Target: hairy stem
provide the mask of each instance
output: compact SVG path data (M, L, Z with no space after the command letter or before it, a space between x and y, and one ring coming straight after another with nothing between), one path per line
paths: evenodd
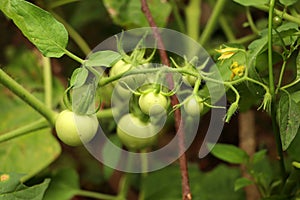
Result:
M179 160L182 182L182 199L185 200L191 200L192 198L189 184L188 171L186 155L184 151L185 151L184 131L180 128L179 128L181 121L181 116L180 109L176 109L174 113L175 123L175 128L177 132L179 138L179 142L178 143L181 156L180 155ZM146 0L141 0L142 8L142 10L146 17L150 26L152 27L153 33L158 42L158 46L160 55L162 62L162 64L169 66L170 66L170 63L166 52L164 46L163 42L158 32L156 23L155 22L153 18L149 8ZM171 103L173 106L177 104L178 104L178 100L174 94L171 98ZM174 86L172 76L168 76L168 83L171 88L175 87Z
M38 112L43 116L54 126L56 117L57 115L54 111L49 108L38 99L34 96L22 86L19 84L1 69L0 70L0 83L1 83L30 106Z
M269 77L269 81L270 93L272 96L271 112L272 124L273 132L274 132L277 149L278 158L280 165L280 169L282 181L282 184L284 184L286 177L286 172L283 155L282 144L281 138L280 135L276 121L276 111L275 100L276 102L275 87L273 71L273 66L272 47L272 43L273 17L275 4L275 0L270 0L269 14L268 25L268 61Z

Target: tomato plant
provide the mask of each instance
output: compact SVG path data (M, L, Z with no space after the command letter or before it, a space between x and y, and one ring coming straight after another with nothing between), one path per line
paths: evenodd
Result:
M68 0L0 0L0 7L0 51L0 111L0 199L64 200L93 198L98 199L182 200L233 199L300 199L299 131L300 127L300 59L299 12L300 2L296 0L235 0L231 1L221 0L171 0L167 1L155 0L88 0L84 1ZM218 138L217 130L220 122L223 136ZM209 152L216 158L202 157ZM90 45L101 44L92 50ZM223 122L230 123L223 127Z

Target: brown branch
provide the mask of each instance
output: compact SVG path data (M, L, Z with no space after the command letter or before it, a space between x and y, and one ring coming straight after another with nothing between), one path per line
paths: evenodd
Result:
M185 200L190 200L193 198L192 197L189 184L188 169L186 156L185 152L185 148L184 133L183 129L179 127L181 120L181 116L180 109L176 109L174 113L175 123L175 128L178 135L179 154L180 154L179 160L182 182L182 199ZM148 22L152 29L154 36L157 41L160 56L162 63L163 64L167 66L171 66L161 37L158 31L157 25L156 24L153 18L149 8L146 0L141 0L141 8L146 17ZM170 74L167 78L169 86L173 89L174 85L173 80L171 75ZM171 98L171 102L172 106L173 106L179 103L178 100L174 94Z
M254 111L250 110L242 114L241 112L239 115L239 144L240 148L247 152L248 155L252 157L255 152L256 148L255 126L255 120ZM246 199L249 200L253 200L260 199L260 195L258 190L255 185L250 185L245 188L246 195ZM241 168L243 176L251 180L252 178L247 171L246 167L242 164Z

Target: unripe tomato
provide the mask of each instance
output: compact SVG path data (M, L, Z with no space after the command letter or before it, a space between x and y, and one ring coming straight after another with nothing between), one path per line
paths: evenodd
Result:
M188 115L193 116L200 116L200 114L203 110L204 106L202 98L198 96L194 96L188 100L184 105L184 109Z
M183 75L182 80L183 78L183 81L185 84L193 87L195 84L197 80L197 77L190 75Z
M122 143L128 148L132 150L139 150L144 148L149 147L156 143L158 135L157 133L158 131L156 127L150 123L146 123L142 121L137 117L132 114L127 114L123 116L122 116L117 125L117 134Z
M273 26L276 28L282 24L282 18L278 16L274 16L276 17L273 17L272 21L273 19Z
M55 127L57 134L58 138L63 142L68 145L73 146L78 146L83 144L81 143L87 143L94 137L97 132L99 122L98 121L95 115L78 115L73 112L69 110L65 110L60 113L59 114L56 120Z
M122 60L120 60L115 64L114 64L110 70L109 75L112 76L116 76L116 75L124 73L128 71L132 66L131 64L126 63Z
M167 97L160 93L150 92L149 93L143 94L139 97L139 105L141 109L144 113L148 115L153 114L151 115L156 115L160 114L166 110L168 106L168 101Z

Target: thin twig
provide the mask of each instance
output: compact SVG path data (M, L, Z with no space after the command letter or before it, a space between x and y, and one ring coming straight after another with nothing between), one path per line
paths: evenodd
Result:
M182 199L185 200L191 200L192 198L189 184L188 169L186 156L184 151L185 151L184 133L183 129L179 127L181 120L181 114L179 109L178 109L174 111L175 124L175 128L178 135L178 138L179 152L181 156L179 157L179 161L181 173L182 183ZM151 26L155 38L156 38L158 46L160 57L163 65L171 66L161 37L158 31L158 30L157 26L153 18L149 8L146 0L141 0L142 10L146 17L150 26ZM171 98L171 104L174 105L178 104L178 100L174 94ZM167 79L170 87L173 88L174 85L173 80L171 76L170 75Z

